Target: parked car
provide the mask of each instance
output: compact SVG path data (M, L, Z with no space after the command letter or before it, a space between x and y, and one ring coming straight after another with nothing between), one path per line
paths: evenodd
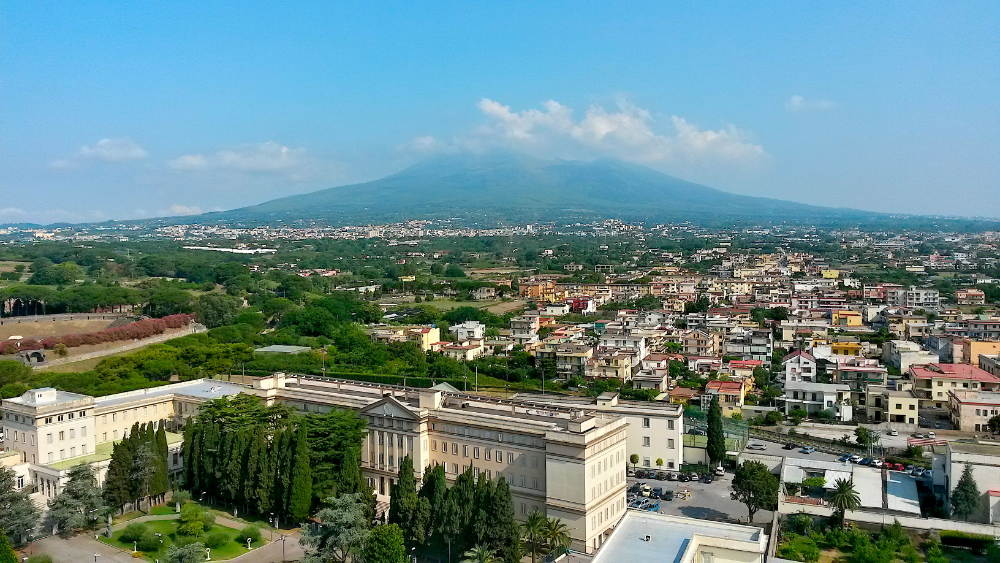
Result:
M661 496L661 499L667 501L672 501L674 497L674 492L671 490L665 490Z
M636 473L634 469L627 469L627 476L630 477L634 477Z
M663 490L661 487L656 487L651 490L650 498L660 498L661 495Z
M923 472L923 473L922 477L926 479L931 480L933 477L933 471L929 469L928 469Z
M656 474L656 479L659 480L667 480L667 472L663 471L658 471Z
M880 468L884 465L883 464L882 460L878 459L873 459L869 465L876 468Z
M910 474L915 477L919 477L923 475L925 471L923 467L917 467L912 470Z
M633 502L632 508L643 510L647 508L650 504L649 499L645 498L640 498Z
M649 485L643 484L640 490L640 494L644 497L649 497L652 491L652 489Z
M858 463L861 465L865 465L867 466L872 464L873 458L869 457L865 457Z
M678 481L683 482L689 482L691 479L689 474L687 473L681 473L678 478Z
M890 429L889 434L891 436L897 436L899 435L899 431L896 429Z
M923 433L919 432L915 432L917 433L914 433L913 437L920 439L924 438L925 437Z
M841 462L846 462L851 460L852 456L851 454L845 454L838 460Z
M792 443L786 443L783 447L782 449L787 450L792 450L797 448L798 447L796 444Z
M854 454L850 456L850 461L853 463L857 464L863 461L863 457L857 454Z
M807 446L803 448L802 447L801 453L808 454L814 453L816 450L816 448L811 446Z
M928 438L936 438L936 433L933 431L931 431L927 433Z
M897 471L905 471L905 467L900 463L890 463L892 464L888 464L890 470Z
M714 480L714 479L711 475L707 474L701 478L701 482L707 484L711 484Z
M674 472L668 472L667 476L667 480L670 481L676 481L678 477L676 473Z
M643 479L647 477L647 472L644 470L640 469L635 472L635 477L639 479Z
M650 502L646 508L645 509L649 511L659 512L659 502Z
M766 450L766 445L762 443L756 442L748 444L746 449L753 450Z
M905 471L908 472L912 472L915 468L915 466L911 464L905 467Z
M715 469L714 474L717 476L721 476L725 475L725 470L721 465Z

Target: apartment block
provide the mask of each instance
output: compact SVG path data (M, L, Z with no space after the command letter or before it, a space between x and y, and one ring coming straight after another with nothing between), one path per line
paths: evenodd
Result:
M920 400L920 408L948 408L950 391L974 391L987 390L991 391L1000 390L1000 378L974 366L966 364L954 364L932 363L931 364L911 366L911 371L914 381L914 393Z
M947 395L949 416L956 429L972 432L984 432L988 430L988 421L993 417L1000 414L1000 392L986 391L949 390Z
M786 383L784 396L785 408L785 414L789 415L792 410L803 409L811 416L825 410L832 412L837 420L849 423L853 418L850 389L847 385L813 383L796 381Z

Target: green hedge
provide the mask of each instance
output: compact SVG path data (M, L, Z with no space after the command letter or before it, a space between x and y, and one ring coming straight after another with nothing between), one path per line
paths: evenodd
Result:
M965 532L949 530L941 530L940 535L942 544L952 546L969 548L973 551L978 554L984 553L989 546L995 543L994 539L991 535L969 533Z

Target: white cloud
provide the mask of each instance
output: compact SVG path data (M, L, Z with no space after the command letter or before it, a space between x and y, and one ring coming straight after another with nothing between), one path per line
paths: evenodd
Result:
M306 149L291 149L273 141L269 141L262 143L242 146L234 149L222 150L209 155L197 154L184 155L172 160L168 164L171 168L182 170L200 170L211 169L232 170L248 172L271 172L292 169L300 166L307 160Z
M101 160L107 162L120 162L145 159L148 155L145 149L130 139L126 138L113 139L105 138L100 140L95 144L91 146L84 146L80 148L79 156L86 159L92 159Z
M836 103L832 101L823 99L811 100L807 99L800 95L793 95L786 103L786 110L797 113L815 111L826 111L836 107Z
M171 216L192 215L201 214L201 209L197 206L186 206L178 204L173 204L167 210L163 210L158 214L162 215Z
M516 111L496 101L484 98L477 105L487 121L471 133L457 135L451 143L442 143L431 137L418 137L403 147L414 149L424 147L426 152L437 150L482 150L494 147L510 148L549 157L582 158L608 156L650 164L751 164L769 158L762 146L751 141L748 135L731 124L716 130L705 130L676 115L669 118L672 129L662 133L655 131L657 121L649 111L624 100L618 101L616 109L610 111L599 105L590 106L579 121L574 118L572 109L554 100L543 102L541 110L535 109Z

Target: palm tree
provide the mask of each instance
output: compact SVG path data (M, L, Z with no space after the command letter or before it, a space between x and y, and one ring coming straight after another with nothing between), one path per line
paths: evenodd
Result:
M843 525L845 513L849 510L852 511L859 509L861 505L860 497L854 486L853 481L848 479L836 479L834 489L829 496L829 502L833 506Z
M521 525L522 529L522 536L531 554L531 562L535 563L537 554L545 545L546 517L535 509Z
M568 527L558 518L546 519L544 530L544 536L548 553L560 554L568 550L571 545L571 539L568 532Z
M461 563L497 563L497 559L492 551L485 547L477 545L463 554Z

